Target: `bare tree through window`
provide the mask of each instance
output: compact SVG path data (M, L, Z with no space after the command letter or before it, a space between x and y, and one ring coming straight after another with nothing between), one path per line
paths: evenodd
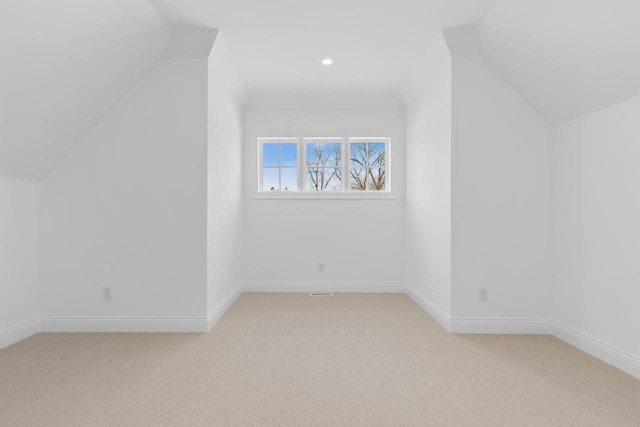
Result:
M260 186L263 191L296 191L305 190L315 192L368 192L389 191L389 184L387 179L389 143L387 138L285 138L261 139L261 161ZM304 159L297 154L304 153Z
M306 152L307 189L317 191L340 191L342 184L342 147L341 143L310 142L312 143L307 143Z
M385 144L381 143L361 143L350 143L350 189L356 191L380 191L385 190L386 172L386 155Z

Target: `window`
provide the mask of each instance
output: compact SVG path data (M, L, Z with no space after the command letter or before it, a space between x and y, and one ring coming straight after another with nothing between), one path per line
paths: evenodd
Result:
M305 169L304 174L306 178L305 189L311 191L342 191L342 140L327 140L305 139Z
M389 138L357 137L332 137L328 138L310 137L298 138L259 138L259 192L285 191L310 193L347 192L353 193L374 192L386 192L390 191L389 178L389 155L390 145Z
M262 143L262 191L298 191L298 159L297 161L298 144L296 140L291 141L267 142Z
M350 189L353 191L384 191L386 187L386 144L376 141L363 141L350 142Z

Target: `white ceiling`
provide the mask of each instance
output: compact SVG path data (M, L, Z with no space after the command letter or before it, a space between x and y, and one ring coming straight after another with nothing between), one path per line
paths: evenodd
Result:
M424 65L422 54L428 41L442 28L470 24L480 19L496 0L396 0L392 1L350 0L149 0L171 25L212 27L220 30L228 43L250 94L258 94L262 101L267 94L281 94L288 97L305 94L346 96L360 94L376 97L386 94L398 94L400 89ZM329 56L335 63L329 67L321 66L320 61Z
M477 27L485 59L543 116L552 124L560 123L606 107L640 94L640 0L500 0Z
M162 52L167 36L167 26L146 0L2 0L0 4L0 177L40 179L82 138L99 119L155 62Z
M256 105L268 105L275 94L281 104L363 106L371 104L388 105L395 98L399 107L408 82L429 78L426 47L440 29L466 26L478 39L484 58L552 124L559 123L640 94L640 1L634 0L322 0L4 0L0 2L0 177L41 179L155 63L161 57L169 35L167 25L219 29L224 36L249 93ZM327 68L319 63L325 57L332 57L335 64Z

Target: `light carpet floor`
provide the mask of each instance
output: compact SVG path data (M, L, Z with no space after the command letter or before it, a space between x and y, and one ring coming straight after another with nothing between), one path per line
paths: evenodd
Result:
M244 294L208 334L39 334L0 351L0 426L445 426L640 426L640 381L550 336L522 335L449 335L404 294L338 294L333 297L310 297L305 294L256 294Z

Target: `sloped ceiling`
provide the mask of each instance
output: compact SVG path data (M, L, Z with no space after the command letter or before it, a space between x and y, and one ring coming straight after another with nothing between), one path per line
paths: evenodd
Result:
M390 94L398 94L405 83L425 67L425 46L442 28L470 24L481 18L496 0L406 0L384 1L358 0L328 0L316 1L294 0L150 0L166 20L172 25L217 28L223 33L253 102L261 103L271 95L278 94L284 104L304 102L307 95L325 99L350 104L354 95L373 102ZM321 59L329 57L335 61L330 67L321 66Z
M640 2L636 0L500 0L476 27L484 58L551 124L558 124L622 101L640 94Z
M162 53L167 37L167 26L147 0L10 0L0 2L0 177L40 179L95 125L102 116L156 61Z
M428 76L429 65L426 47L440 30L452 27L467 28L473 34L485 59L551 124L564 122L640 94L640 3L636 0L402 0L375 3L368 0L328 0L311 2L294 0L6 0L0 2L0 177L41 179L162 56L169 35L168 25L222 30L248 91L261 102L278 93L285 103L299 103L308 95L322 97L327 105L352 99L385 105L395 94L399 100L408 82ZM320 59L332 56L335 64L324 68Z

